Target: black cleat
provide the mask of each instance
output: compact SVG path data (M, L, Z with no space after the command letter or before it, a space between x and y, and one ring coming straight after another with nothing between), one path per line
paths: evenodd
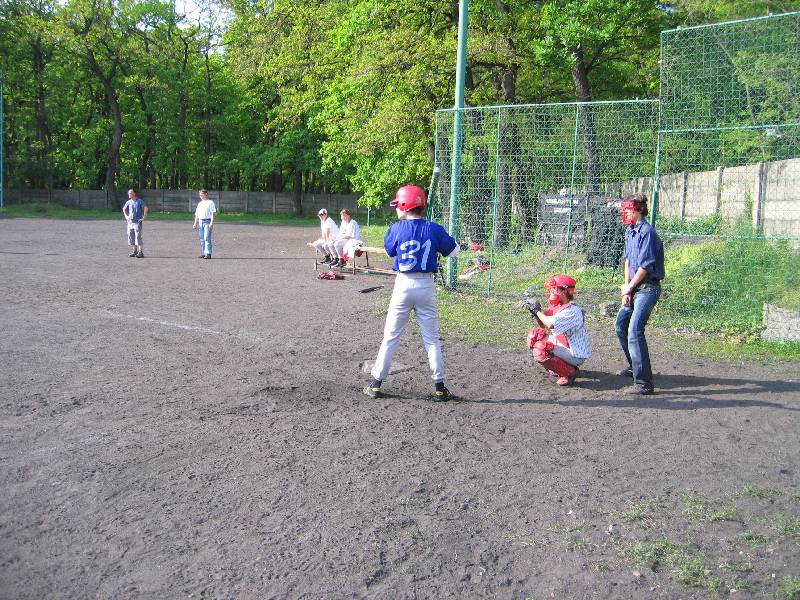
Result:
M133 252L132 252L127 256L132 257L137 257L137 252L135 251Z
M324 259L320 261L320 264L328 264L332 263L333 259L332 256L328 255L324 257Z
M365 395L371 398L375 399L383 397L380 387L376 387L369 385L364 387L362 391Z
M623 377L627 377L631 378L633 377L633 373L631 368L629 367L622 370L618 372L617 371L617 375Z
M144 258L144 256L143 252L140 251L140 252L136 254L136 258Z
M435 402L445 402L450 400L454 397L451 393L446 387L442 386L441 388L437 388L434 393L432 399Z

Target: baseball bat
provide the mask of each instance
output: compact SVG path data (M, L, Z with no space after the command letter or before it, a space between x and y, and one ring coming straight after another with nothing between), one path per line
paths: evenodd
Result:
M359 290L360 293L368 293L382 288L386 286L382 284L382 285L375 286L366 288Z
M440 169L438 166L434 166L429 187L427 201L427 205L430 206L433 199L435 189L438 184L438 182L440 175Z

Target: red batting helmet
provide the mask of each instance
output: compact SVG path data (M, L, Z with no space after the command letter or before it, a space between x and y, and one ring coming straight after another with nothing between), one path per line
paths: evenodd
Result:
M396 207L402 211L407 211L420 206L425 206L426 202L426 198L424 190L418 186L408 185L402 187L397 190L395 198L390 202L390 206Z

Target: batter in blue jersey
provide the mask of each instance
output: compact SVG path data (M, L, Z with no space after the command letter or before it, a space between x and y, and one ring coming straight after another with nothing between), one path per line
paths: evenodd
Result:
M435 274L438 270L438 254L448 257L458 255L459 246L443 227L423 218L426 197L424 191L416 186L404 186L398 190L395 199L389 204L396 208L399 220L388 229L384 239L384 247L388 256L393 258L393 270L397 272L396 280L387 314L382 344L371 372L372 381L364 390L365 395L375 398L382 397L381 386L390 369L396 347L414 309L430 367L430 373L435 385L433 401L448 401L452 395L444 385L445 374L439 334L439 321L435 293Z

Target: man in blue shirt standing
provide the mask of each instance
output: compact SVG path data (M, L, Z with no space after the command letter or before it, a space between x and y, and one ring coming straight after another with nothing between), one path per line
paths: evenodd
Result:
M621 306L615 322L616 333L629 366L618 374L633 378L633 385L628 392L637 395L648 395L654 393L653 377L644 329L651 313L661 294L661 282L664 277L664 256L663 243L654 229L644 217L648 214L647 199L643 194L637 193L622 200L620 209L622 222L626 227L624 283L621 287Z
M144 258L143 249L143 241L142 237L143 223L148 213L148 209L143 200L137 197L135 190L129 188L128 193L128 199L123 207L122 212L126 220L126 226L129 245L132 247L132 251L128 257Z

